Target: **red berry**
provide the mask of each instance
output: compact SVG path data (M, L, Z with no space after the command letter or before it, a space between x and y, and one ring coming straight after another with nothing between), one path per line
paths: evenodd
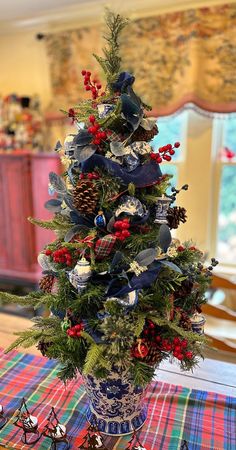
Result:
M93 178L95 179L99 179L100 177L98 173L94 172L93 173Z
M122 241L124 241L126 239L125 236L122 235L118 238Z
M181 346L182 348L186 348L188 344L187 340L185 339L181 341Z
M48 256L52 254L52 251L49 249L48 248L45 252L45 256L46 255Z
M161 147L158 149L159 153L163 153L165 151L164 147Z
M113 226L114 226L115 229L121 229L122 228L122 224L123 222L119 220L115 222Z
M190 248L189 246L189 250L194 251L196 251L197 250L195 246L191 246Z
M177 358L179 354L178 352L173 351L173 356Z
M84 83L85 86L88 85L88 79L87 81L85 78Z
M96 138L96 139L93 140L93 143L96 145L100 145L101 141L101 140Z
M181 353L179 353L177 357L178 360L183 360L184 359L184 355Z
M160 157L159 156L156 160L156 161L159 165L162 161L162 158Z
M81 337L81 331L76 331L76 337Z
M122 236L125 236L123 237L128 238L130 236L130 232L126 229L124 230L122 230L121 234L122 232Z
M170 155L174 155L175 153L176 152L172 149L170 149L169 152Z
M179 142L175 142L174 147L176 148L180 147L180 143Z
M96 119L94 115L90 115L89 118L90 123L94 123Z
M124 218L123 221L124 222L125 222L129 223L129 219L128 218Z
M86 70L82 70L81 74L84 76L86 75Z
M185 249L185 247L181 245L177 247L177 251L180 252L184 251Z
M181 348L178 344L177 346L175 346L174 350L176 351L174 352L180 353L181 352Z
M163 157L163 159L165 159L167 161L171 161L171 156L165 154Z
M96 86L99 91L102 87L102 85L101 84L97 84Z
M82 329L82 325L80 324L78 324L74 326L74 329L78 331L80 331Z
M92 173L88 173L87 177L88 177L89 180L92 180L93 178L93 174Z
M80 179L84 179L85 178L85 174L83 173L82 172L79 176Z
M170 151L172 149L172 145L171 144L167 144L166 148L168 148L166 149Z
M115 236L118 238L122 237L121 236L121 232L117 231L116 233L115 231Z
M94 127L96 130L97 132L99 130L100 126L100 124L96 123L95 122Z
M193 355L193 352L189 351L185 353L186 358L191 359L192 359Z
M179 337L175 337L173 340L173 344L176 345L177 345L181 342L180 341Z
M88 132L92 134L95 134L97 130L96 130L95 126L91 126L88 128Z
M153 152L150 153L150 158L154 160L156 159L156 154Z
M150 329L154 329L155 328L155 324L151 321L148 321L148 326Z
M91 76L91 72L89 70L88 72L87 70L86 75L90 77Z
M87 91L91 90L91 87L88 85L87 84L85 88Z
M100 134L102 139L106 139L107 137L107 133L104 131L103 130Z
M161 336L159 335L158 334L155 338L156 343L157 342L160 342L161 340Z
M128 229L130 226L131 225L127 222L122 222L121 227L123 230Z

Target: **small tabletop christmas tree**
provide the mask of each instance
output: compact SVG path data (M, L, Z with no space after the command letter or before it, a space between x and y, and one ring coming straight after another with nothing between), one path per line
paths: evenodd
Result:
M108 12L106 44L103 57L95 56L106 76L106 85L103 90L100 82L87 70L82 71L84 87L92 97L66 112L75 125L75 134L68 135L63 146L58 142L55 149L61 156L65 171L62 178L54 173L49 174L49 192L57 196L47 201L45 207L54 213L53 219L46 222L31 218L31 223L56 231L56 240L45 247L38 258L43 270L39 291L20 298L2 293L3 301L14 301L34 308L45 306L51 310L51 317L35 317L33 328L22 332L8 350L21 345L27 347L37 343L43 355L58 360L62 366L59 376L64 381L76 377L78 371L85 375L91 374L97 378L105 379L114 365L128 369L135 385L146 385L153 377L156 368L164 358L176 359L184 370L190 370L196 365L202 353L204 318L201 314L201 304L206 301L204 294L210 282L212 266L218 263L213 259L210 267L203 267L203 253L190 242L182 244L171 236L170 230L186 220L186 209L173 205L179 190L173 188L171 196L165 193L170 184L170 176L162 174L160 168L162 161L169 161L180 146L178 142L167 144L154 154L150 141L158 132L155 118L151 118L148 112L152 109L140 99L133 89L135 78L131 73L121 71L121 59L119 55L119 36L127 22L121 16Z

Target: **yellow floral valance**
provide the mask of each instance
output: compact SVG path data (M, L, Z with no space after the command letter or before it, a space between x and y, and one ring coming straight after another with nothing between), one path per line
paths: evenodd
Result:
M122 46L123 68L134 73L136 77L135 88L136 92L140 94L146 102L152 104L153 108L158 115L170 114L188 102L193 102L205 110L220 112L229 112L236 111L236 4L231 4L191 10L140 19L133 21L124 33ZM87 28L48 35L46 40L50 61L52 83L55 100L64 106L75 105L85 94L81 74L82 69L90 69L94 74L99 75L99 68L91 53L101 53L102 41L102 30L97 27Z

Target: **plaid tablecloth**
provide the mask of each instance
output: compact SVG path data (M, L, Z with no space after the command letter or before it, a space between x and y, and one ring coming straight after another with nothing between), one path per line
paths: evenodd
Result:
M147 397L149 408L148 419L140 434L140 439L147 450L173 450L180 449L185 439L189 450L236 450L236 398L182 387L154 381L150 386ZM27 401L27 405L32 415L37 415L40 430L42 429L52 406L54 406L61 424L66 425L71 441L71 449L76 450L86 430L87 424L85 415L87 400L81 378L68 384L66 388L56 377L57 367L54 361L50 361L44 358L24 354L14 351L7 355L0 354L0 401L9 419L19 406L23 396ZM0 432L0 445L13 449L23 449L27 448L21 441L21 430L9 421ZM105 443L109 450L124 450L130 438L126 437L119 438L107 437ZM37 450L46 450L50 448L50 439L43 438L32 447ZM60 444L59 449L63 450L63 444Z

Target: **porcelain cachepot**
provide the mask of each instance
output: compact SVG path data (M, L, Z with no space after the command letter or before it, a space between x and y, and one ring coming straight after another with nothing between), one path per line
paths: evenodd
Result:
M87 412L87 418L90 423L96 424L100 432L111 435L123 435L132 433L142 427L147 417L147 405L145 402L146 388L134 385L129 375L125 372L116 368L108 375L106 379L98 379L91 375L84 377L85 386L89 399L89 404Z

